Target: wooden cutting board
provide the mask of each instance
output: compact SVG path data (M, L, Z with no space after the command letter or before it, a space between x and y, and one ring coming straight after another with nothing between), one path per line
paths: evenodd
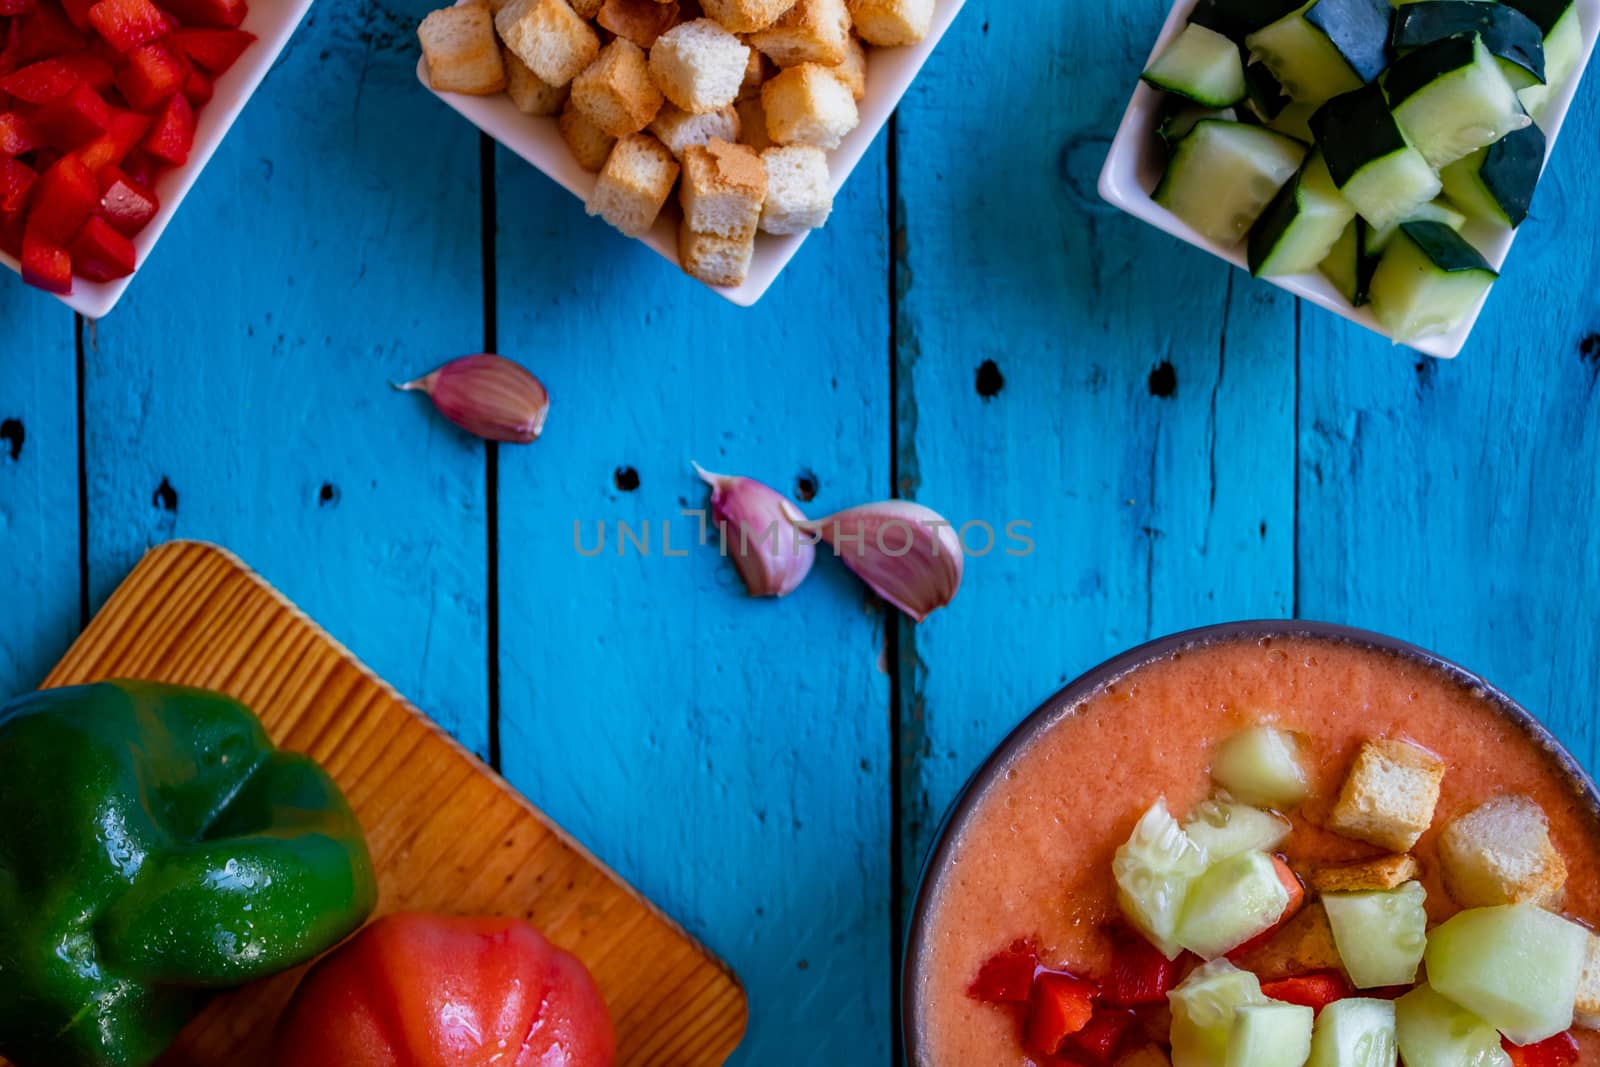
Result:
M241 562L215 545L174 541L148 552L44 683L56 687L122 676L205 687L228 693L257 711L277 744L315 757L334 775L366 830L381 884L380 912L409 909L523 916L585 962L605 994L618 1029L619 1065L713 1065L722 1064L743 1036L748 1014L744 991L727 968L375 675ZM220 997L184 1033L162 1062L165 1067L266 1067L270 1029L300 976L297 971Z

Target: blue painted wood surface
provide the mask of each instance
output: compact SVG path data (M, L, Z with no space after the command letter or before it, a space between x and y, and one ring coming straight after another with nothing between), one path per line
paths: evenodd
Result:
M751 990L751 1031L735 1063L890 1063L898 923L940 812L989 747L1041 698L1082 669L1149 636L1208 621L1294 613L1389 630L1464 661L1530 703L1593 766L1600 596L1600 244L1593 218L1600 84L1586 86L1508 271L1462 361L1426 364L1108 210L1093 193L1104 149L1166 6L1161 0L1123 0L1111 25L1098 7L972 2L843 196L835 217L754 312L726 307L505 153L481 154L477 136L415 84L413 28L428 0L318 6L113 317L83 330L80 375L73 318L47 298L0 278L0 418L24 425L19 455L0 434L0 578L12 604L0 636L0 685L34 685L76 630L147 545L178 535L228 544L739 970ZM705 506L688 462L817 490L812 515L898 492L962 522L1027 523L1032 553L971 558L961 596L920 628L887 614L831 560L789 601L752 603L683 510ZM491 341L541 374L554 399L546 438L531 448L484 450L385 385ZM651 526L652 555L616 554L617 522ZM573 524L608 526L607 552L589 559L574 549Z

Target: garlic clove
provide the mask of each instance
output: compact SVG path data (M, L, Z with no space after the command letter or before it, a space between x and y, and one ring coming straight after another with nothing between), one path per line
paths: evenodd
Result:
M731 557L751 597L783 597L794 591L809 574L814 563L816 538L797 526L805 517L780 493L752 479L709 472L694 463L695 472L711 487L711 513L722 538L722 554Z
M960 587L964 566L964 555L958 535L951 524L929 508L907 501L892 500L855 507L820 520L800 521L801 528L817 533L849 568L880 596L919 623L933 611L951 602Z
M393 386L402 391L426 392L443 416L468 432L486 440L522 444L532 443L542 434L549 405L548 393L539 379L517 363L497 355L485 353L457 358L419 379Z

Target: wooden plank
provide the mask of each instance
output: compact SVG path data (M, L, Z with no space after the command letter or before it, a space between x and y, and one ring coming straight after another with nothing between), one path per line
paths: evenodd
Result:
M476 752L487 752L485 492L482 447L439 420L421 398L392 393L387 386L482 344L477 137L421 94L414 80L415 24L430 4L411 0L402 5L318 5L225 143L119 309L89 337L87 397L91 588L98 603L146 547L174 536L206 537L246 553L288 593L349 638L353 648Z
M1308 310L1303 321L1300 490L1300 604L1305 616L1350 622L1414 640L1483 674L1540 715L1587 766L1600 764L1592 695L1600 682L1600 633L1592 621L1600 577L1600 379L1600 232L1585 222L1596 211L1594 130L1600 122L1600 82L1591 70L1501 279L1466 351L1454 362L1430 361Z
M606 997L618 1031L618 1064L722 1064L745 1026L746 1005L736 977L607 869L232 555L202 542L174 542L149 552L46 681L51 687L125 676L218 689L256 709L276 743L319 760L334 778L366 830L380 886L379 912L417 910L462 914L521 915L586 963ZM266 1067L271 1028L300 976L296 971L219 998L190 1026L162 1062L170 1067L229 1064Z
M750 602L716 548L695 546L696 521L678 513L707 502L689 461L791 490L803 476L820 486L808 511L817 515L885 495L889 456L884 149L880 143L850 181L827 228L811 239L772 292L752 311L732 307L585 214L579 202L503 153L498 157L500 347L542 375L553 394L548 430L535 447L500 450L500 572L503 768L508 777L732 963L750 982L752 1026L738 1062L887 1063L890 966L887 680L878 668L882 637L857 585L834 560L823 560L807 584L783 602ZM616 556L617 521L651 528L652 554ZM605 554L585 559L573 550L575 521L592 549L597 522L610 530ZM671 528L673 558L663 555L662 522Z
M1286 615L1292 608L1293 305L1283 294L1106 207L1094 188L1113 130L1163 18L1164 3L1124 4L1115 20L1093 5L990 5L958 23L899 111L898 489L957 522L1031 523L1032 554L1009 556L1003 532L989 555L968 560L964 589L951 607L917 628L901 624L900 667L901 882L909 893L943 810L983 757L1037 703L1080 671L1150 636L1228 617ZM981 527L973 527L968 547L983 547Z
M0 275L0 314L5 340L0 358L0 588L9 591L5 625L0 628L0 698L34 687L80 627L76 380L73 314L48 297L25 288L16 276Z

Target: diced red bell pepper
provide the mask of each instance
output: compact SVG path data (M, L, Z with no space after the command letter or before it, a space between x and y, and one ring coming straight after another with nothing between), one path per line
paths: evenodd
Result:
M102 194L94 176L76 155L66 155L41 174L34 190L32 205L28 220L29 236L37 235L44 242L64 247L85 221L100 205Z
M80 31L87 31L91 28L88 18L88 11L96 0L59 0L60 5L70 22Z
M0 35L0 78L14 71L20 63L19 58L21 43L21 24L23 20L19 18L9 19L4 28L4 33Z
M212 77L192 64L186 75L182 89L182 95L188 100L192 107L197 109L210 102L214 95L215 83Z
M78 154L88 168L98 176L105 168L120 164L133 149L145 137L151 122L149 118L136 112L115 110L106 130L100 137L78 150Z
M21 212L27 203L28 195L37 178L36 173L28 166L17 159L0 157L0 214L11 214Z
M1024 1046L1030 1053L1040 1056L1055 1056L1062 1051L1067 1038L1086 1027L1094 1014L1094 1001L1097 991L1093 983L1059 972L1044 971L1037 975L1032 986L1024 1032Z
M171 43L199 67L215 75L228 70L249 46L257 40L255 35L247 31L232 29L179 28L170 35Z
M239 26L247 14L247 0L166 0L163 6L174 15L185 25L218 28L231 28Z
M83 49L88 41L53 5L40 5L32 12L19 18L19 28L15 59L19 66L38 60L57 56Z
M1315 1012L1319 1012L1329 1004L1354 995L1355 991L1348 979L1339 971L1318 971L1262 984L1262 992L1268 998L1292 1004L1311 1007Z
M173 19L149 0L100 0L89 9L88 18L94 29L120 53L126 53L141 45L165 36L173 27Z
M149 134L143 143L144 149L158 159L174 165L181 165L186 162L193 143L195 131L195 120L193 108L182 94L170 98L156 117Z
M0 79L0 90L28 103L40 104L64 97L83 81L72 66L59 58L40 60L20 68Z
M1103 997L1108 1005L1129 1008L1167 1002L1166 995L1176 981L1178 966L1177 961L1168 959L1142 936L1132 931L1120 931L1116 937L1111 969L1102 980Z
M1569 1067L1580 1062L1581 1052L1573 1035L1569 1031L1532 1045L1516 1046L1504 1038L1501 1045L1510 1056L1514 1067Z
M98 92L103 92L113 84L114 74L113 64L106 58L87 48L57 57L76 73L80 80Z
M35 6L35 0L0 0L0 16L10 16L24 14L33 10Z
M103 194L99 211L100 215L123 235L132 237L142 230L159 211L159 202L154 193L146 187L115 167L111 167L102 172Z
M12 157L21 155L36 147L40 142L40 138L27 118L18 111L0 112L0 157Z
M0 212L0 250L20 260L23 237L25 230L25 219L22 212L11 214Z
M20 257L24 282L41 289L61 295L71 294L72 288L72 262L69 254L65 248L36 236L30 226L23 236Z
M73 266L77 273L90 281L105 282L131 275L135 269L136 252L131 241L112 227L105 219L91 216L69 247Z
M136 148L123 162L120 169L138 184L148 189L154 189L156 181L160 175L169 165L157 159L141 148Z
M1019 939L1005 950L993 956L981 966L977 976L968 989L968 996L987 1003L1027 1003L1035 975L1039 969L1037 947L1031 940Z
M137 110L147 112L155 111L182 88L186 72L184 64L161 43L152 43L138 48L128 54L126 64L116 77L116 84L131 107Z
M1131 1011L1103 1010L1095 1012L1087 1025L1067 1038L1067 1048L1096 1067L1110 1067L1121 1048L1129 1031L1138 1019Z
M104 134L111 122L112 110L100 96L84 82L79 82L73 90L65 96L39 108L32 116L34 128L45 143L64 152L75 151Z

